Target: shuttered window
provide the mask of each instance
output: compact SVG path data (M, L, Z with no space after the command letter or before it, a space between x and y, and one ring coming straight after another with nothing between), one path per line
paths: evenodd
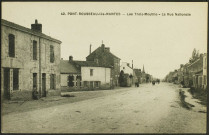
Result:
M93 76L93 69L90 69L90 76Z
M13 34L9 34L8 38L9 36L9 57L15 57L15 36Z
M33 89L36 90L37 90L37 73L33 73Z
M51 44L50 46L50 62L53 63L54 61L54 48Z
M33 60L37 60L37 41L33 40Z
M50 77L50 89L55 89L56 80L55 76L56 78L55 74L51 74Z
M13 90L18 90L19 88L19 69L13 69Z

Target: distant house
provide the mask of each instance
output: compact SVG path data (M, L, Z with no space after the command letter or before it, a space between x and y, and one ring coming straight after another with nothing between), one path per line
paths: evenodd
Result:
M97 62L91 61L79 61L73 60L73 57L71 56L70 55L69 60L61 60L61 83L62 89L79 90L83 90L102 89L110 89L110 74L111 68L107 67L103 67L98 64Z
M185 65L181 64L179 69L178 70L177 77L178 75L178 83L184 85L184 77L183 79L184 75L183 77L184 66Z
M190 76L192 76L192 82L191 86L195 88L200 88L202 87L202 83L203 69L203 55L201 55L199 59L198 59L192 63L191 63L187 66Z
M124 71L124 75L125 74L133 75L133 67L130 66L130 63L124 62L123 61L120 67L120 71L123 70Z
M44 97L48 95L60 95L60 47L61 41L46 35L42 33L42 24L39 24L37 20L35 20L35 24L31 24L31 29L22 26L2 19L1 22L1 88L2 96L6 99L32 99L32 91L34 90L38 91L39 97Z
M127 77L124 79L128 82L124 83L128 86L132 86L133 82L134 84L133 79L133 69L134 68L130 67L130 64L126 62L122 62L121 66L120 67L120 71L123 71L125 76L123 77Z
M142 75L141 69L134 69L134 72L137 79L136 80L137 82L142 83L141 81Z
M111 86L118 86L118 80L120 72L120 58L119 58L110 52L110 48L109 47L105 47L105 45L103 44L91 53L90 51L90 53L86 58L87 61L93 61L97 62L100 66L105 67L111 67Z

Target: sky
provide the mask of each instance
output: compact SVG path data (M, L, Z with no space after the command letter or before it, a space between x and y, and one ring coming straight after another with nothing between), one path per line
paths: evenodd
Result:
M167 3L157 2L2 2L2 18L28 28L34 23L36 18L42 25L42 32L52 37L62 41L61 48L61 58L68 59L71 54L74 60L86 60L86 58L89 54L89 46L92 45L92 51L101 46L102 40L106 47L110 47L110 51L121 59L121 62L133 62L134 68L138 68L142 69L144 64L145 72L146 72L157 78L164 78L169 72L179 68L181 64L186 64L191 56L194 48L196 48L201 53L207 53L207 2L188 2L186 3L182 2L178 3L171 2ZM114 12L122 14L120 16L112 15L107 16L97 15L78 15L79 12L90 12L99 13ZM156 13L161 15L155 16L142 16L130 15L130 13ZM188 13L192 16L168 16L167 13L171 14L180 13ZM77 15L67 15L68 11L70 13L77 12ZM64 12L66 15L60 15ZM162 16L162 14L166 14L166 16Z

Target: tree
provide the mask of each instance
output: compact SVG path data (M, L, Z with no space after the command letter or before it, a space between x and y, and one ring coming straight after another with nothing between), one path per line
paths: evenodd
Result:
M125 71L121 70L119 78L119 82L120 86L123 86L121 87L125 86L125 79L124 72Z
M195 47L192 53L192 57L190 59L190 63L194 62L195 61L200 57L199 50L195 50L197 49Z

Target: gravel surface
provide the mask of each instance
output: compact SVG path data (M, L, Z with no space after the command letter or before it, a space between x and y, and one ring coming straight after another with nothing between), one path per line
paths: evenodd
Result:
M206 133L206 113L204 113L206 107L200 104L193 99L185 92L186 97L185 102L195 105L190 109L183 108L179 95L179 89L177 85L166 83L161 83L154 86L150 84L141 85L139 88L131 88L109 91L96 91L99 92L106 93L101 96L76 102L71 102L40 109L24 112L4 114L2 120L2 132L7 133Z

